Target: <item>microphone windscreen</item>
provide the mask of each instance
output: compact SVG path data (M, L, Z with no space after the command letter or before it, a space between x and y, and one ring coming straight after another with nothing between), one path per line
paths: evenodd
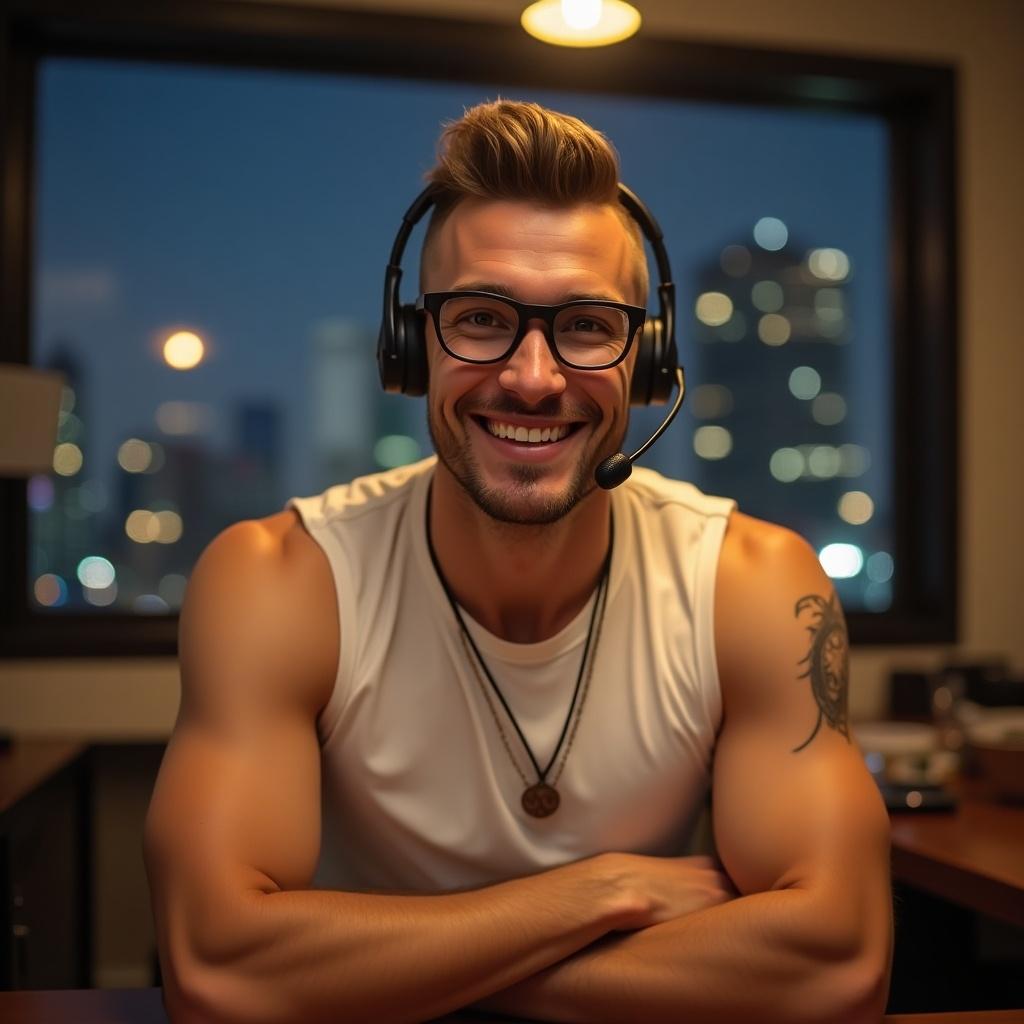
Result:
M606 490L610 490L624 482L632 473L632 460L621 451L606 459L600 464L595 472L595 479L599 486Z

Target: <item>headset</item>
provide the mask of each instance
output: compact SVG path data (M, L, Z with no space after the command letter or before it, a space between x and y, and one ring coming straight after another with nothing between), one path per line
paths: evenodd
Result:
M619 452L604 460L594 475L601 488L609 489L623 482L630 475L633 462L659 438L678 413L685 394L685 376L678 359L675 337L675 289L661 229L644 203L626 185L618 183L618 199L638 225L653 250L659 274L658 294L659 315L646 319L639 342L631 383L630 404L636 406L667 403L674 385L679 389L672 409L655 433L632 456ZM412 230L437 200L439 193L436 186L428 185L414 200L403 216L385 272L382 323L378 339L377 358L381 385L386 392L419 397L427 392L428 364L426 350L425 319L413 304L402 304L399 293L402 272L401 260Z

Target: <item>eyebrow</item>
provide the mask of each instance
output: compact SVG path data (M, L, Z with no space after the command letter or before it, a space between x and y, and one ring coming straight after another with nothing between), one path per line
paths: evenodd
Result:
M480 291L499 295L517 301L522 301L509 286L502 283L475 281L460 283L450 289L452 291ZM624 300L614 295L605 293L581 292L573 291L563 295L561 302L567 302L590 299L623 303Z

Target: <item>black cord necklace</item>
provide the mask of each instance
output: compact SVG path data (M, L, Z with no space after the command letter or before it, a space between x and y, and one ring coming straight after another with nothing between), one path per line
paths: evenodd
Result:
M521 801L524 810L532 816L540 818L554 814L561 802L555 785L561 775L578 726L587 693L606 603L614 536L614 519L610 521L609 544L591 614L581 662L571 702L558 742L546 767L542 769L501 691L467 628L460 610L441 568L432 543L430 527L432 484L426 499L426 534L428 550L436 573L457 621L467 658L487 700L506 749L525 786ZM530 784L513 756L499 719L481 679L477 665L481 668L520 740L538 777L537 782ZM556 774L548 782L548 775L558 759L576 709L575 722Z

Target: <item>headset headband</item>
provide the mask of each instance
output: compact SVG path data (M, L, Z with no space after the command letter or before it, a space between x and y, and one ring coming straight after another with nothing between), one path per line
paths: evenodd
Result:
M418 318L413 306L403 306L398 294L402 274L401 261L412 230L441 195L441 187L431 184L421 191L404 214L386 266L381 329L378 342L378 365L384 390L416 395L426 390L426 360ZM658 292L659 316L645 325L634 375L631 400L634 404L663 403L675 385L675 372L678 361L674 330L675 294L669 261L660 227L650 211L637 195L620 182L617 187L619 201L638 225L653 250L659 276Z

